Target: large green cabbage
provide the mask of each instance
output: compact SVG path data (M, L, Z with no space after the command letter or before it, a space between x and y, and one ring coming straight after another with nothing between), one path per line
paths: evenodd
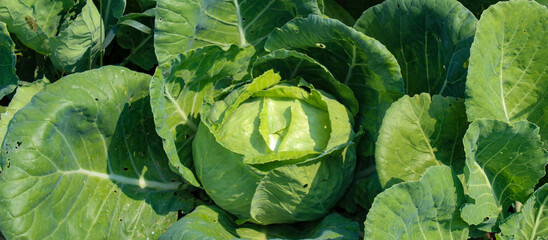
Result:
M349 110L328 93L316 89L301 78L280 82L281 77L271 69L257 78L250 84L242 86L231 93L223 100L203 106L201 122L193 144L194 167L203 187L216 204L241 219L262 224L282 223L312 220L324 216L343 194L350 183L356 160L353 142L356 135L353 130L353 118Z

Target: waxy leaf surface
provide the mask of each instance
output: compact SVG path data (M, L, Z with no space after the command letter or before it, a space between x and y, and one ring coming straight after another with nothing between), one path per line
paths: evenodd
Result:
M451 166L457 173L461 173L464 165L464 153L462 140L467 128L464 101L449 97L443 97L436 95L431 99L427 92L413 97L404 96L389 108L384 118L377 143L375 159L380 181L383 186L387 187L399 182L419 179L429 167L443 164Z
M106 67L99 69L71 75L47 86L13 117L2 146L0 182L0 227L7 238L50 239L137 239L156 238L177 220L177 210L190 211L193 206L193 199L180 190L181 183L177 175L169 170L166 157L161 146L161 139L155 134L148 96L148 87L150 76L120 67Z

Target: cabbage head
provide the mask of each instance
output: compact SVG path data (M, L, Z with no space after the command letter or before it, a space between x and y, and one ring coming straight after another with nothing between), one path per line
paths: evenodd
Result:
M244 221L248 221L261 224L285 223L317 219L324 216L328 211L340 199L350 183L356 162L354 141L356 134L353 129L354 122L349 110L328 93L316 89L301 78L282 82L279 75L270 70L255 79L250 83L234 90L222 100L206 104L202 108L200 125L193 144L194 167L204 189L216 204Z

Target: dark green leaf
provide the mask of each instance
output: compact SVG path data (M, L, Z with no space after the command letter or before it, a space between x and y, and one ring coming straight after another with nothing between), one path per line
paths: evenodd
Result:
M356 20L339 4L334 0L323 0L323 1L325 5L323 10L322 13L326 16L330 18L336 19L342 22L348 26L352 26L355 24Z
M464 91L467 69L467 63L477 20L472 13L455 0L387 0L381 4L374 6L363 13L354 26L357 30L380 41L392 52L400 64L405 85L405 92L409 95L419 94L423 92L445 96L464 97Z
M190 1L168 0L158 0L157 9L155 36L155 49L159 62L163 63L181 53L193 49L208 45L216 45L227 49L232 43L242 47L252 45L256 46L262 44L267 36L274 28L279 27L295 17L320 13L315 0L299 0L295 1L285 0L260 1L216 0L196 0ZM263 47L257 47L258 51Z
M10 36L6 24L0 21L0 99L9 94L17 87L18 79L15 68L16 62L15 49L15 45Z

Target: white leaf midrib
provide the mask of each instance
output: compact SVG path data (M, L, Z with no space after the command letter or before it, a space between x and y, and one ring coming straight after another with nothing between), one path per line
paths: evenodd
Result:
M181 182L160 182L146 179L142 176L138 179L111 173L110 174L91 171L84 169L76 169L78 170L64 171L59 171L57 172L63 175L68 175L77 174L109 180L114 182L119 183L130 185L138 186L142 188L149 188L163 190L177 190Z
M245 33L243 27L242 17L238 0L234 0L234 3L236 10L238 21L238 26L237 26L240 38L240 46L243 47L247 45L247 41L245 35Z

